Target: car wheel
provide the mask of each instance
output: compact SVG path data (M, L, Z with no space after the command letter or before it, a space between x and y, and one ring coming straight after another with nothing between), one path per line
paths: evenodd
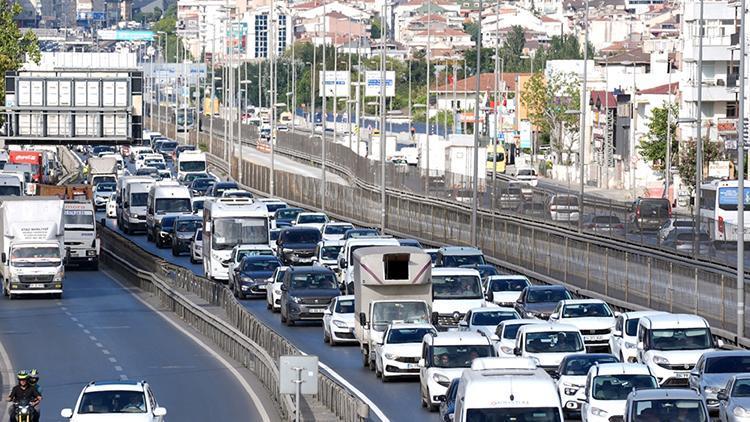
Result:
M370 359L368 363L368 368L369 366L370 371L375 371L376 369L376 364L374 359Z
M292 318L288 317L287 317L286 321L286 325L290 327L295 325L295 321Z
M329 343L330 339L330 338L327 332L324 327L323 332L323 339L324 343Z
M152 234L152 233L147 227L146 232L146 238L148 242L150 242L154 240Z
M267 310L272 310L273 306L270 302L269 303L267 298L266 302L266 306Z
M287 320L287 318L285 316L283 311L281 311L280 314L280 320L282 324L286 324Z
M190 257L189 259L191 264L195 264L197 263L193 256L192 252L190 253Z
M369 352L366 350L368 349L365 349L361 351L363 360L362 359L363 365L363 367L367 368L369 365Z
M130 234L130 230L128 226L129 225L127 225L123 223L120 226L124 234L128 235Z
M420 389L420 404L422 408L427 408L428 406L428 404L426 400L423 392L421 388Z
M382 380L384 379L382 371L379 370L376 365L375 374L376 378L380 378Z
M173 244L172 249L172 255L176 257L180 255L178 250Z

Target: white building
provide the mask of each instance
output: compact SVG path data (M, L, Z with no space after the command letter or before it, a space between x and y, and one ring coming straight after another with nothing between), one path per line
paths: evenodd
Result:
M246 12L242 19L247 28L245 53L244 57L248 59L269 58L269 49L273 47L276 50L278 55L282 54L286 48L290 46L293 40L294 25L292 21L292 16L287 8L277 6L273 14L274 22L272 26L268 25L271 23L270 19L271 11L271 7L259 7ZM272 46L268 43L273 39L274 45Z
M180 36L193 57L200 59L202 52L216 54L221 52L225 37L222 33L224 29L224 21L229 17L225 10L226 2L222 0L177 0L177 32Z

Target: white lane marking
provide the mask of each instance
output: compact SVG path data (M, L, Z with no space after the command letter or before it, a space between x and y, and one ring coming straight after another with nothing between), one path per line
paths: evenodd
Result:
M61 310L66 311L67 311L68 308L64 306L63 307L62 305Z
M80 323L77 324L78 327L83 329L84 327L84 325Z
M123 370L123 368L121 366L117 365L118 366L114 366L114 369L118 372L122 372Z
M110 351L106 349L102 349L102 353L106 355L110 355Z
M83 332L86 334L91 334L91 333L88 329L84 329Z
M8 354L1 341L0 343L0 363L2 371L2 375L3 391L9 392L13 384L9 381L15 377L12 364ZM8 406L0 405L0 420L7 420L7 416Z
M78 322L78 318L74 317L71 316L70 319L74 322Z
M109 357L108 360L112 363L117 363L117 359L113 357Z
M90 340L94 341L95 343L98 339L95 336L91 335L89 335Z
M69 316L73 315L68 311L63 312L68 316Z
M120 380L125 381L129 380L128 379L128 376L124 374L122 374L119 376Z
M132 295L136 299L164 320L207 352L224 366L237 380L255 405L256 409L260 415L262 421L269 422L272 420L265 406L265 404L255 392L246 380L242 376L237 369L215 351L194 335L168 317L149 303L137 295L133 293L118 280L106 270L100 270L112 280Z

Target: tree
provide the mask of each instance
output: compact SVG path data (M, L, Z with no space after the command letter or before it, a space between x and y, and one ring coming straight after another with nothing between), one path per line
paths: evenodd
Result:
M671 141L671 156L675 158L678 145L676 133L677 125L673 118L668 130L667 119L669 115L678 116L678 107L676 103L669 104L665 101L662 107L653 107L651 111L651 117L648 126L649 131L647 137L641 140L639 147L640 153L646 161L652 163L652 168L656 170L663 170L666 162L667 134L670 131Z
M41 59L41 55L36 35L31 30L21 31L14 19L18 15L23 11L22 7L17 3L5 2L0 2L0 74L4 75L8 71L18 70L27 60L38 64ZM4 84L0 84L0 96L4 104L5 92L5 88Z
M677 168L683 184L687 186L691 192L695 190L696 163L697 158L695 141L683 141ZM703 169L702 173L705 174L711 161L717 160L721 155L721 147L719 142L712 142L706 136L703 140Z
M463 28L466 33L471 35L471 40L475 42L479 33L479 26L477 22L471 21L467 21L463 23Z
M570 164L574 145L579 128L579 114L570 112L580 110L580 82L574 73L557 72L546 79L541 73L534 73L524 85L520 100L527 107L529 120L541 133L543 137L549 137L551 149L558 155L558 162L565 160L566 164Z
M370 37L372 40L379 39L380 39L382 31L381 24L381 18L378 16L373 16L370 23L371 23Z

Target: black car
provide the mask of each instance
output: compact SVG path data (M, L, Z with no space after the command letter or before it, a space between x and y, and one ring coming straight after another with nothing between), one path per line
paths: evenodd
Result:
M553 378L557 379L561 376L581 377L585 377L591 367L598 364L615 363L619 362L618 358L610 354L578 353L568 355L563 358L556 371L552 374ZM563 401L562 406L567 419L568 417L572 418L580 413L580 407L581 403L576 400ZM571 385L564 389L565 396L574 396L580 391L584 391L582 386Z
M174 226L172 240L172 252L173 256L178 256L183 252L189 252L191 243L196 230L202 227L202 218L194 215L183 215L176 218L173 225Z
M351 238L370 237L376 237L380 236L379 232L375 229L362 228L358 229L351 229L346 231L343 236L342 240L346 240Z
M192 173L184 173L177 181L184 185L190 186L193 181L197 179L202 179L206 178L210 179L212 178L208 173L204 172L198 172Z
M277 254L283 265L311 265L315 250L322 237L321 233L316 227L290 227L282 229L276 241L277 249Z
M189 187L192 196L205 196L212 188L216 182L213 178L198 178L189 183Z
M267 285L275 270L282 265L276 256L264 255L249 255L242 258L239 264L235 267L230 288L238 299L243 299L250 295L261 296L266 296L266 291Z
M157 248L164 248L171 244L174 230L174 223L178 216L166 216L162 218L160 223L157 223L154 230L157 235L155 241Z
M157 152L161 154L165 160L169 161L173 159L173 155L178 145L177 141L168 141L161 143L158 147Z
M671 205L669 200L665 198L637 198L629 207L627 212L626 219L627 230L631 232L636 231L640 232L647 231L655 231L660 229L663 224L667 222L672 215Z
M557 305L559 301L563 300L572 299L572 295L564 286L554 285L535 285L525 287L515 305L516 311L524 318L530 318L549 319L549 317Z
M221 198L224 191L229 190L239 189L238 183L231 181L222 181L220 182L216 182L209 191L206 192L206 196L214 197L215 198Z
M187 151L198 151L197 147L193 145L178 145L176 149L175 150L175 156L178 157L182 152Z
M466 264L459 267L464 268L476 269L480 274L481 279L484 287L486 284L487 277L494 275L499 275L499 273L494 265L488 264Z
M289 227L293 224L291 222L296 220L298 214L305 211L301 208L291 207L285 207L275 210L273 219L275 220L276 227L279 228Z
M400 246L405 246L414 247L419 249L423 249L421 244L418 240L414 239L398 239Z
M290 267L285 274L281 288L281 322L291 326L297 321L304 320L320 321L331 300L340 294L337 278L331 270L325 267Z

